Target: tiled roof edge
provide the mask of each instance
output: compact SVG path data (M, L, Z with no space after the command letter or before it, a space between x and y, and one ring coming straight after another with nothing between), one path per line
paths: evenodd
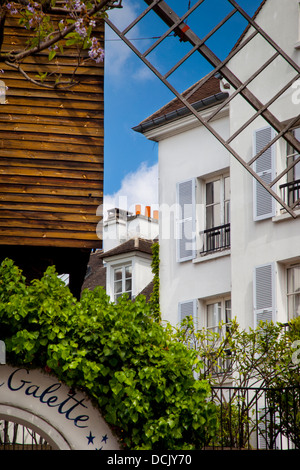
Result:
M182 107L159 117L145 121L134 127L133 128L134 131L142 133L160 126L179 118L187 115L192 112L185 106ZM206 107L211 106L224 100L228 97L228 93L220 92L220 93L213 95L198 101L192 104L193 108L197 111Z

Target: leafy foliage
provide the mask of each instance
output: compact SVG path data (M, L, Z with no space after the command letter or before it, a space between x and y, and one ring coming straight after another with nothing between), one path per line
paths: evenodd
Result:
M209 399L210 391L207 380L195 380L193 370L197 363L196 353L177 340L170 327L163 327L152 314L152 308L141 295L133 302L122 296L116 305L111 302L102 288L97 288L93 291L84 290L80 302L76 300L58 277L53 266L49 267L41 280L35 280L28 286L21 272L11 260L5 260L0 267L0 313L1 331L6 343L8 358L12 364L49 369L59 378L71 387L84 390L97 402L105 418L115 429L124 445L131 449L187 449L202 448L216 432L216 409Z

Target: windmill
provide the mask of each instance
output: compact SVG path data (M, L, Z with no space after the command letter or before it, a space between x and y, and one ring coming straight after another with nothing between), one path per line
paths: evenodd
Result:
M234 0L225 0L231 7L230 12L208 32L201 39L187 23L188 17L209 0L197 0L192 7L189 1L189 7L185 14L180 16L163 0L144 0L146 5L144 11L140 14L122 31L107 17L106 22L110 27L182 103L215 137L228 151L252 176L292 217L296 217L294 208L299 202L298 198L291 207L286 201L275 189L275 184L289 172L300 160L300 143L294 134L293 129L299 119L299 114L286 121L282 121L271 109L272 105L288 90L296 83L300 76L300 68L297 64L255 20L255 14L253 18ZM207 117L201 117L188 100L190 95L183 95L171 84L169 77L195 53L199 53L210 65L212 69L204 78L197 83L197 87L201 87L210 78L219 74L233 90L225 101ZM273 145L277 142L282 137L294 150L296 157L292 163L270 181L266 181L255 169L255 162ZM265 145L248 161L234 148L233 141L260 115L275 131L272 139ZM230 61L246 47L252 40L259 36L273 51L272 55L263 63L253 69L251 76L244 80L239 79L230 67ZM214 128L211 123L212 119L232 100L238 96L242 97L253 109L255 113L226 138L222 137ZM264 104L251 90L250 85L256 79L278 58L282 59L281 64L293 71L294 75L286 81L279 91L275 92L273 96ZM247 23L248 34L239 41L225 59L221 60L206 43L210 40L234 15L240 15ZM166 30L146 51L142 52L127 35L138 23L150 13L155 13L167 26ZM160 72L156 66L149 60L149 54L164 42L172 33L178 37L178 49L182 43L189 43L191 49L165 73ZM260 10L267 0L263 0L259 8ZM194 87L190 93L196 92Z

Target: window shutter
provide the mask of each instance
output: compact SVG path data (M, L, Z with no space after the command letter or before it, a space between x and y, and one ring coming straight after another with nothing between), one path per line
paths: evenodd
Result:
M254 220L257 221L269 218L275 215L275 201L272 195L254 178L253 194L254 196ZM254 170L266 184L271 183L275 176L275 148L273 144L253 163ZM274 138L275 134L274 130L270 127L264 127L266 128L259 129L254 132L254 141L253 152L254 156L259 152Z
M193 259L196 253L195 214L195 180L193 177L192 179L178 183L177 186L176 226L177 248L177 261L181 262Z
M197 299L181 302L178 305L179 323L180 323L187 317L192 316L194 321L195 326L196 325L197 317Z
M253 281L254 289L254 326L257 327L260 321L275 322L275 270L274 263L270 263L256 267L254 271L254 283Z

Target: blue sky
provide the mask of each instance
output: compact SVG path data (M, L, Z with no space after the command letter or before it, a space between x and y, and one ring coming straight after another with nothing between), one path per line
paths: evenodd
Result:
M157 186L157 167L158 149L156 143L148 140L142 135L131 129L175 97L168 89L114 33L107 27L106 31L105 88L105 96L104 185L104 199L107 206L122 206L131 211L135 204L156 206L158 201ZM187 20L189 26L202 38L233 9L227 0L205 0ZM224 59L246 26L245 20L237 13L206 43L219 58ZM209 72L211 68L199 53L194 53L168 80L180 93L186 89ZM190 48L176 37L168 37L165 41L147 57L161 72L166 72L181 59ZM154 13L150 13L134 28L127 34L128 38L135 39L134 44L140 51L144 51L166 30L166 26ZM110 16L111 21L122 30L145 9L146 3L142 0L123 0L124 8L115 10ZM180 17L186 12L189 4L193 6L197 0L166 0L168 4ZM238 0L239 5L252 15L262 0Z

